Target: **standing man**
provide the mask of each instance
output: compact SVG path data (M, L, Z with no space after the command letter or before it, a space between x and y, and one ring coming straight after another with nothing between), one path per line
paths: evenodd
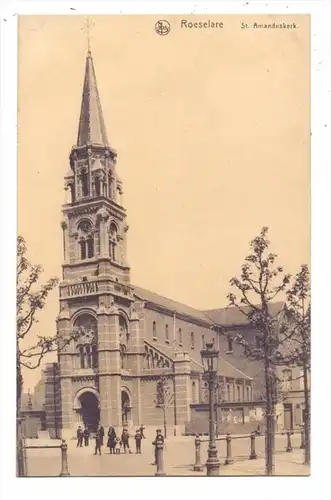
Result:
M153 464L153 465L157 465L157 447L157 443L160 442L164 443L164 436L163 438L161 429L157 429L156 431L156 435L155 439L152 443L154 446L154 455L155 461Z
M76 432L77 438L77 443L76 447L82 447L83 437L83 431L80 425L77 430L77 434Z
M145 429L142 423L139 429L141 436L142 439L145 439L144 431Z
M98 455L97 454L98 451L100 456L101 454L101 448L102 444L101 439L100 427L99 425L95 436L95 451L94 455Z
M101 446L103 446L104 439L104 435L105 433L104 429L102 425L99 425L99 429L101 440Z
M90 435L89 431L87 427L86 426L83 433L84 437L84 442L85 446L88 446L89 444L89 435Z
M128 449L130 455L131 453L131 452L129 444L129 434L127 429L123 429L121 437L121 440L125 454L127 449Z
M142 436L140 430L141 429L137 429L134 437L136 446L136 454L141 454L141 444Z

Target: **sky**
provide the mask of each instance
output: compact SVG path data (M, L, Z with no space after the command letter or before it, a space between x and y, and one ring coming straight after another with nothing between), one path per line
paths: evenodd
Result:
M241 265L249 250L249 241L258 234L262 226L268 226L272 249L287 272L294 273L310 259L310 117L309 16L291 16L289 22L297 21L299 28L291 30L240 29L243 18L246 23L283 21L285 16L222 16L223 29L197 29L181 28L181 19L220 21L220 16L166 16L172 26L168 36L158 36L153 27L160 16L91 16L91 46L100 96L110 145L118 151L117 169L124 185L124 202L128 215L128 254L132 283L199 309L208 309L226 306L230 277L239 274ZM18 158L18 233L27 240L29 260L44 267L43 277L60 276L63 256L61 221L61 206L64 202L63 177L69 169L68 154L76 142L87 44L83 27L86 20L81 16L21 16L19 21ZM58 307L58 290L52 293L31 335L54 335ZM40 371L25 373L25 388L33 388L40 375Z

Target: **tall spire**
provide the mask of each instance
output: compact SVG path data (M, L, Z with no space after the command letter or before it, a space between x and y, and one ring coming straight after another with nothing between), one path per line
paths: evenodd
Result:
M89 49L88 51L86 59L84 83L82 98L80 117L77 141L77 146L92 144L108 147L109 145L100 100L96 79L93 61L91 53Z

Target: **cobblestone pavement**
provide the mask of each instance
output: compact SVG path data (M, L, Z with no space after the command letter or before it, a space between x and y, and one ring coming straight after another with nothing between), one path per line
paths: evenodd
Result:
M142 455L136 455L133 449L131 454L110 455L106 447L102 447L102 455L94 456L94 445L93 440L89 447L76 448L75 440L68 443L68 463L70 476L153 476L156 470L152 463L154 459L154 448L151 443L152 439L147 439L142 442ZM258 456L257 460L249 460L250 446L250 438L232 440L232 452L234 463L230 465L224 465L226 453L226 446L225 441L217 441L221 466L220 475L264 475L264 437L256 437L256 451ZM206 474L205 469L201 472L194 472L195 450L193 437L178 437L168 439L165 446L164 455L164 468L167 475L172 476L202 476ZM293 452L285 452L286 436L276 436L276 448L275 469L276 475L310 475L309 466L303 465L303 452L300 448L300 436L292 436ZM36 450L27 450L29 476L58 476L61 468L60 449L46 449ZM204 440L201 445L201 463L205 464L207 457L207 438L203 438ZM38 445L38 440L29 440L28 444ZM51 440L50 444L60 444L60 441ZM133 439L131 445L134 445Z

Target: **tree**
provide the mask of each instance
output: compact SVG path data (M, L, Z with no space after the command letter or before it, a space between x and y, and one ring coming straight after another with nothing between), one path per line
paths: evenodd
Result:
M286 303L286 321L283 322L281 330L285 348L283 354L284 364L289 365L302 367L303 377L305 407L304 418L305 452L305 463L310 465L310 390L308 378L310 372L311 350L311 308L310 285L310 274L307 265L302 265L300 270L296 275L292 286L286 293L287 298Z
M23 385L23 381L22 368L33 370L37 369L46 355L59 349L64 349L71 341L79 336L80 332L74 331L67 339L61 339L55 334L51 336L37 335L32 337L33 327L38 323L37 314L43 309L50 294L58 284L58 278L54 277L49 279L43 284L39 283L43 269L40 265L32 265L27 258L27 246L25 240L22 236L18 236L17 241L17 300L16 304L17 314L16 320L17 324L16 345L17 349L16 358L17 392L17 438L19 450L18 451L18 475L24 475L24 468L20 459L22 457L21 406L21 401Z
M250 346L241 335L236 336L236 341L244 347L245 355L251 359L263 361L266 405L265 412L265 423L266 431L265 440L266 444L265 451L265 465L266 475L274 475L274 443L275 407L277 396L276 372L275 368L279 361L279 323L282 309L275 311L271 304L281 294L286 291L290 280L290 274L285 274L282 267L276 264L277 255L269 251L268 228L263 226L259 235L250 242L250 253L245 259L241 269L240 277L233 277L229 284L239 292L239 297L234 293L228 293L229 305L237 308L247 319L253 328L260 332L260 347Z
M155 405L156 407L161 409L163 413L164 437L165 439L167 436L167 409L173 405L174 401L174 396L173 391L168 378L164 376L162 376L157 384L156 390L156 394Z

